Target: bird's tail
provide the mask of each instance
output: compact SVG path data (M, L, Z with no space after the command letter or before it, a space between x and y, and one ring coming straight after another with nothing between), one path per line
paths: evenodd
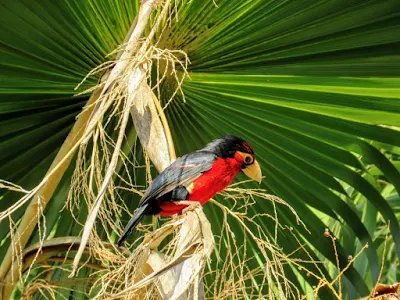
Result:
M127 238L132 232L137 225L141 220L145 214L146 210L147 209L149 204L147 203L143 204L145 205L140 206L128 223L125 228L117 243L118 247L122 246L121 245Z

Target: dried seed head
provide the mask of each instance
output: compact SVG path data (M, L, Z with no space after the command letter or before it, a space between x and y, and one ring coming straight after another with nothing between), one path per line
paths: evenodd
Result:
M348 261L350 262L353 258L353 256L351 255L348 256Z

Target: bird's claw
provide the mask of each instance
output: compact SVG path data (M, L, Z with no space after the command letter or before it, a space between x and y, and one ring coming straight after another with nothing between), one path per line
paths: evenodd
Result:
M201 203L197 201L177 201L179 202L175 202L175 204L183 205L187 205L187 207L182 210L182 214L186 214L188 212L193 211L198 208L201 207Z

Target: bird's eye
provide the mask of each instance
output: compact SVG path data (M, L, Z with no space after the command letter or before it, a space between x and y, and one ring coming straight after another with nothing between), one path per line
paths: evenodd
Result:
M247 156L245 159L245 163L247 164L251 164L253 160L251 156Z

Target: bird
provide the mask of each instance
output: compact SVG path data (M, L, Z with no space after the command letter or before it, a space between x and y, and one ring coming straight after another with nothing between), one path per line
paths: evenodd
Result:
M145 192L139 203L138 207L133 216L127 224L122 234L117 242L119 248L146 214L151 215L170 216L184 212L193 204L194 206L203 205L216 194L226 188L241 171L250 178L261 183L262 175L261 169L256 159L253 149L248 142L239 137L231 135L227 135L210 142L203 148L194 152L184 155L176 160L155 178Z

